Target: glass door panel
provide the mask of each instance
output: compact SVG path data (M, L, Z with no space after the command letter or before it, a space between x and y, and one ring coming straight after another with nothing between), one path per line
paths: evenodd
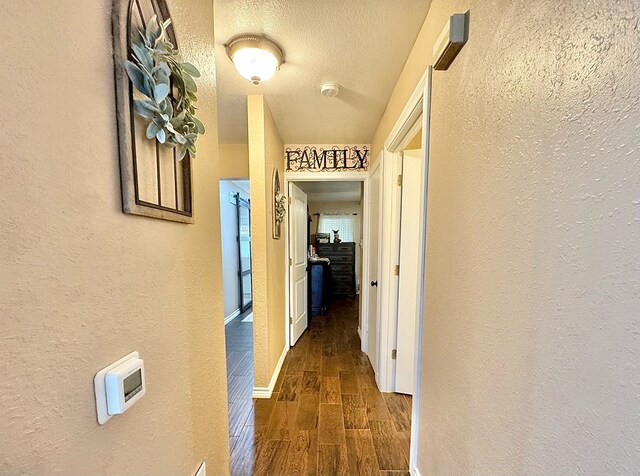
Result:
M250 201L241 198L238 193L236 200L238 223L239 263L240 299L242 313L252 306L252 284L251 241L250 218Z

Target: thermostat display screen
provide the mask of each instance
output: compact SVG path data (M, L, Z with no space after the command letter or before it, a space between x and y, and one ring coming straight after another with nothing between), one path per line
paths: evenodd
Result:
M132 397L139 392L142 387L142 379L141 370L138 370L132 374L128 377L124 379L123 384L123 389L126 402Z

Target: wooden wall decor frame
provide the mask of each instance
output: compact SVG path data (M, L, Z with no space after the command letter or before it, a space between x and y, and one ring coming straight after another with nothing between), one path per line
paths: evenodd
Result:
M282 223L277 223L276 218L276 203L278 194L281 193L281 186L278 169L277 167L274 167L272 178L272 228L273 232L272 235L273 239L281 239L281 233Z
M184 223L193 223L193 180L191 159L188 154L179 162L176 156L176 149L172 149L146 138L146 122L134 113L133 106L134 95L138 97L132 86L125 69L125 61L131 58L131 44L133 36L138 34L138 28L145 27L147 22L156 14L160 23L171 18L165 0L113 0L112 24L114 51L114 63L119 151L122 195L122 208L124 213L139 215ZM170 41L178 48L174 27L172 23L167 30Z

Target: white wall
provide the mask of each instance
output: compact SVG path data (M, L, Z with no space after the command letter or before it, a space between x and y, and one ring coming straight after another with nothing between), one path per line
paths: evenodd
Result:
M220 207L222 250L223 280L224 306L224 316L227 317L236 311L241 308L240 297L240 290L238 274L238 252L237 229L237 211L235 203L231 203L230 198L231 193L239 193L241 198L249 200L248 183L240 187L237 182L226 180L220 180Z

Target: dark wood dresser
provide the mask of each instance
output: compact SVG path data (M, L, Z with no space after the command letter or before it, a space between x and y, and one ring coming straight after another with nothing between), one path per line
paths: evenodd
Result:
M337 296L352 296L356 294L355 271L355 243L330 243L326 244L317 244L317 256L329 258L331 262L331 281L332 295Z

